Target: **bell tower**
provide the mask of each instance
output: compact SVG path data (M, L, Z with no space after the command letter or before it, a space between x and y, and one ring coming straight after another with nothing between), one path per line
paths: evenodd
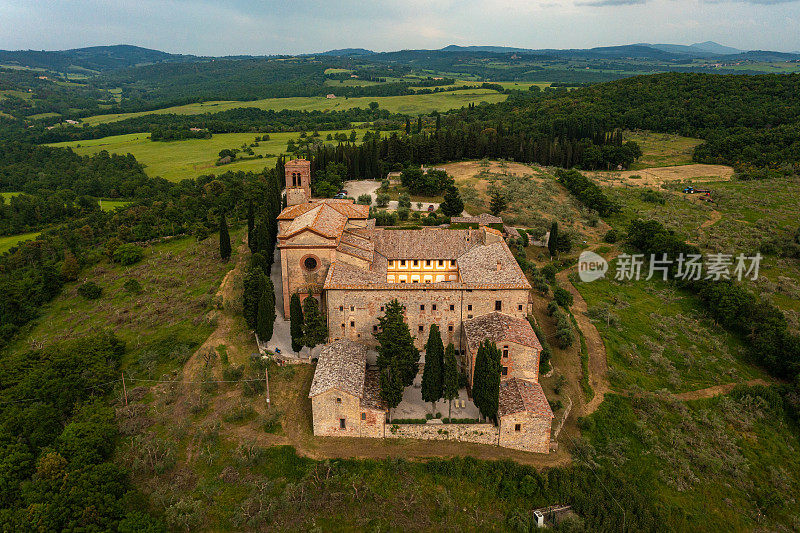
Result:
M285 163L285 183L287 199L287 206L291 206L308 202L311 198L310 181L310 161L303 159L294 159Z

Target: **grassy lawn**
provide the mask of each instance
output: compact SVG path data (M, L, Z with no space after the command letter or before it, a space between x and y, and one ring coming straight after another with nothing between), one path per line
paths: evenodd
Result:
M7 201L11 198L23 193L19 192L0 192L0 197L1 197Z
M42 232L32 232L23 234L7 236L0 236L0 254L4 253L19 243L23 241L34 239Z
M623 133L623 139L637 142L642 150L643 156L631 166L631 170L635 170L654 167L673 166L693 163L692 156L695 147L703 142L702 139L683 137L677 135L639 131L627 131Z
M649 391L665 389L671 392L682 392L721 384L744 381L763 376L762 372L744 361L745 350L742 343L704 316L700 305L692 296L676 290L672 284L658 281L618 281L603 279L587 283L575 282L576 287L587 302L589 312L605 343L610 370L611 386L618 390L643 389ZM612 261L607 277L613 277L616 263Z
M131 204L133 202L122 200L112 200L100 199L99 202L101 210L106 211L111 211L115 209L120 207L124 207Z
M219 174L229 171L257 171L274 167L276 159L268 156L284 153L289 139L298 140L298 132L270 133L270 140L260 142L258 147L253 148L255 155L262 154L263 158L248 159L234 162L223 166L215 166L219 151L226 148L239 148L243 143L252 144L256 136L262 134L246 133L216 134L210 139L193 139L169 142L150 142L148 133L130 134L106 137L102 139L57 143L52 146L70 147L79 155L94 154L102 150L122 154L132 153L138 161L144 164L146 173L152 177L159 176L172 181L196 177L206 174ZM334 131L321 131L323 140L328 133L337 133Z
M87 300L76 293L80 282L68 284L54 300L42 308L41 316L31 323L8 349L25 350L35 346L82 335L95 330L109 329L128 344L124 364L132 376L153 378L182 364L215 328L205 315L212 306L212 297L231 263L222 263L218 257L218 239L212 236L199 243L193 238L186 237L146 247L143 260L129 267L103 262L81 273L81 279L91 279L103 289L103 295L97 300ZM140 294L130 293L123 286L128 279L136 279L143 289ZM236 229L231 232L231 242L238 243L244 230Z
M218 112L236 108L256 108L268 110L302 110L309 111L344 110L357 107L367 108L370 102L378 102L381 108L394 112L414 115L460 108L470 103L490 102L495 103L506 100L507 96L488 89L467 89L455 91L431 94L376 97L365 97L328 99L324 97L306 97L274 98L251 101L213 101L166 108L154 111L101 115L84 118L83 123L90 125L113 122L142 115L171 113L189 115Z

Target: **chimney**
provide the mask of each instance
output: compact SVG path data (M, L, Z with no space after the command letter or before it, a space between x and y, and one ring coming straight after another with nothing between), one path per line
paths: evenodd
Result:
M502 267L502 262L499 260L497 260L496 267L496 271L500 271Z

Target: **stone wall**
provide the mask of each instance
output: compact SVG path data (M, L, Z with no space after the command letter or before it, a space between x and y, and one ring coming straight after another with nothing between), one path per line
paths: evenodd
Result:
M540 359L539 351L534 348L509 341L502 341L497 343L497 347L501 352L501 366L506 369L505 375L501 375L501 379L510 379L513 377L529 380L534 382L538 382L539 357ZM477 354L477 350L474 350L467 346L467 367L470 386L472 383L475 361ZM506 350L508 355L505 357Z
M423 350L432 324L438 324L445 345L452 341L458 351L466 348L461 326L462 320L494 312L496 300L502 301L502 312L520 318L526 318L528 295L527 290L469 290L438 288L425 288L425 283L413 288L369 290L326 290L326 299L330 339L346 338L372 345L376 344L373 334L377 331L378 319L383 313L382 307L391 300L397 298L406 308L406 319L417 347Z
M339 436L384 438L385 415L383 411L372 409L362 409L359 398L336 390L329 390L312 398L313 434L319 436ZM344 419L345 428L341 428L341 419Z
M492 445L498 445L498 428L492 424L484 423L477 424L387 424L385 432L385 438L407 438L427 440L447 440Z
M550 445L550 439L552 419L548 417L534 416L524 412L507 415L501 418L499 434L499 446L537 453L549 453Z
M319 296L331 263L335 256L335 244L326 244L326 240L316 236L317 243L312 242L304 243L295 241L302 235L299 235L280 245L283 292L283 300L284 314L288 319L290 301L292 294L297 293L301 294L301 298L313 291ZM316 269L310 270L305 266L305 260L310 257L317 263Z

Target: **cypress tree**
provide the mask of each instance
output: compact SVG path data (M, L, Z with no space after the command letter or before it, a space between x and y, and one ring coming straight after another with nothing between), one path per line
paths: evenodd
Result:
M507 204L501 187L496 183L491 184L490 195L491 199L490 204L490 210L491 214L495 216L499 216L502 211L506 208Z
M319 344L324 344L327 340L328 333L325 320L320 311L318 301L312 296L307 296L303 302L303 309L304 325L303 329L304 333L303 339L303 343L310 348L312 348Z
M231 243L226 220L224 212L220 214L219 231L219 238L220 256L223 261L228 261L231 254Z
M290 328L292 347L292 351L299 352L303 347L303 314L300 299L298 294L294 293L291 298L290 303Z
M444 349L439 330L438 325L434 324L430 327L429 336L426 345L426 353L422 379L422 388L421 392L423 401L432 402L432 409L435 410L435 402L439 400L443 394L443 365Z
M449 186L444 196L443 201L440 207L444 215L452 217L460 216L464 209L464 205L456 186Z
M417 127L416 129L417 133L421 133L423 128L423 125L421 116L419 116L417 122Z
M399 378L403 387L411 385L417 373L417 366L419 359L419 352L414 345L414 340L407 325L404 320L404 307L395 299L386 304L386 310L384 315L378 318L380 331L375 336L379 344L377 349L378 353L377 364L382 371L391 367L393 372L400 373L393 376L392 379Z
M249 200L248 204L247 217L247 226L248 244L252 253L255 251L253 244L254 231L255 223L254 204L252 200Z
M276 317L275 308L275 297L273 283L260 271L260 281L261 289L258 304L256 327L256 332L259 338L263 342L267 342L272 338L274 322Z
M264 274L262 269L258 265L255 260L255 256L253 256L245 271L243 283L243 314L248 327L256 329L258 306L261 295L261 278Z
M449 343L444 355L442 387L443 389L443 398L449 401L449 409L448 418L451 418L452 410L452 400L458 397L459 389L459 379L457 363L455 355L455 351L453 343Z
M406 134L410 134L411 132L411 128L410 121L407 117L405 128Z
M551 257L555 257L557 253L558 241L558 223L554 220L551 225L550 233L548 241L548 249Z
M480 346L476 358L473 382L473 399L484 418L492 418L496 416L499 404L500 367L501 353L493 342L486 340Z

